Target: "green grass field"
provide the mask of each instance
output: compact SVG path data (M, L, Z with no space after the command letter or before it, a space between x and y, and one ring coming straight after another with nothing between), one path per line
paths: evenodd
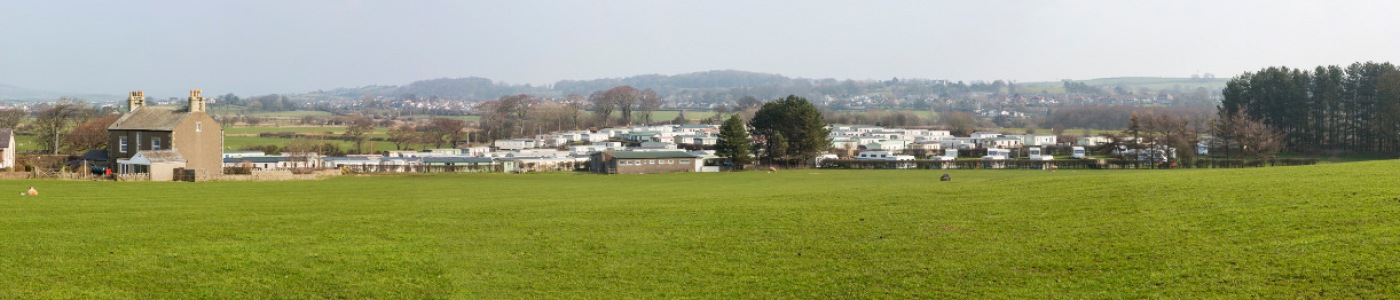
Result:
M896 298L1015 299L1078 298L1390 298L1400 294L1400 193L1399 160L1310 166L1223 170L1075 171L954 170L952 182L937 182L942 170L798 170L769 172L645 175L509 174L350 176L318 181L270 182L152 183L13 180L0 182L11 198L0 206L0 295L18 298L708 298ZM42 193L37 197L14 196L31 185Z
M294 140L293 139L273 138L268 137L246 136L226 136L224 140L225 144L225 151L232 151L244 149L250 146L273 145L281 147ZM374 152L379 152L389 150L395 150L393 143L381 141L369 141L365 145L367 153L373 147ZM354 150L354 144L348 141L330 140L326 140L326 142L338 142L342 150ZM413 148L422 148L421 144L413 144Z
M245 126L230 126L224 128L225 134L251 134L255 135L261 133L275 133L288 132L314 134L323 134L328 131L337 134L341 134L345 132L347 128L346 126L283 126L279 127L269 126L257 126L253 127ZM371 136L385 134L390 129L383 127L374 127Z

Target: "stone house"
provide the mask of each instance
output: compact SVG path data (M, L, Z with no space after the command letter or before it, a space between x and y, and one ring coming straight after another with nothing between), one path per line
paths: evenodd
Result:
M123 161L130 161L138 152L150 150L174 150L185 162L185 168L194 170L198 174L222 174L223 152L223 131L221 125L206 112L206 101L199 90L192 90L190 94L188 107L177 108L146 106L144 92L136 91L130 93L127 103L128 112L109 127L108 154L108 166L125 171L140 170L136 168L124 168L119 164Z

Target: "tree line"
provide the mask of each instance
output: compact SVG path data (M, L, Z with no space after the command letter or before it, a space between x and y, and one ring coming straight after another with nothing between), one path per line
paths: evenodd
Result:
M78 98L63 97L52 103L43 103L35 105L29 110L18 108L0 110L0 128L13 128L16 135L29 135L35 137L33 141L36 145L37 151L53 154L80 154L87 150L106 149L108 137L106 129L120 117L115 108L110 107L100 108ZM26 123L25 119L32 119Z
M1319 66L1309 70L1284 67L1272 67L1242 74L1231 79L1222 91L1224 97L1218 112L1221 119L1227 119L1236 114L1241 114L1250 119L1255 119L1282 132L1282 146L1285 151L1300 153L1341 152L1394 154L1400 152L1400 69L1389 63L1364 62L1344 66Z
M571 94L560 99L546 99L526 94L509 95L481 103L476 109L481 118L478 127L481 134L473 137L474 141L487 142L495 140L561 131L594 127L626 126L640 124L649 125L663 122L678 123L689 122L685 119L659 120L653 119L653 113L662 107L663 99L655 91L623 85L595 92L586 97L576 94Z

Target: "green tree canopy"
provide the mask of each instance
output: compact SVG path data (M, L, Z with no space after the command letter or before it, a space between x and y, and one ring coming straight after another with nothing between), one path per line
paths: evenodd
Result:
M737 166L743 166L754 162L751 153L750 136L742 119L737 115L732 115L721 126L719 135L715 150L717 156L728 159L732 163Z
M1230 80L1222 91L1223 99L1220 104L1218 118L1231 118L1240 111L1246 111L1245 119L1258 121L1283 133L1282 150L1303 153L1338 150L1347 152L1400 154L1400 68L1390 63L1365 62L1342 66L1318 66L1311 71L1284 67L1272 67L1242 74Z
M788 159L796 160L801 163L809 162L829 147L829 130L826 126L822 113L812 104L804 98L792 95L788 97L763 104L750 122L754 134L762 138L766 151L763 156L771 163L792 164ZM783 136L781 148L775 144L779 135ZM773 161L774 158L787 158L782 161Z

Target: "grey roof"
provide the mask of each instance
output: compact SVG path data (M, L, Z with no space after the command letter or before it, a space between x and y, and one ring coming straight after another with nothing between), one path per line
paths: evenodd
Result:
M0 129L0 147L9 146L10 140L13 136L13 129Z
M367 162L374 161L367 157L327 157L323 158L324 161L351 162Z
M124 115L110 126L108 130L152 130L171 131L190 113L185 111L177 111L172 109L151 107L144 107L132 112L128 113Z
M282 162L287 160L287 157L273 156L250 156L248 157L225 158L223 163L237 163L245 161L252 163L277 163Z
M613 157L620 159L640 159L663 158L695 158L695 156L686 152L676 151L617 151L612 153Z
M90 150L84 153L80 158L81 160L96 161L105 161L109 160L108 150Z
M141 150L136 154L143 156L152 163L177 162L186 162L185 158L178 152L174 150Z

